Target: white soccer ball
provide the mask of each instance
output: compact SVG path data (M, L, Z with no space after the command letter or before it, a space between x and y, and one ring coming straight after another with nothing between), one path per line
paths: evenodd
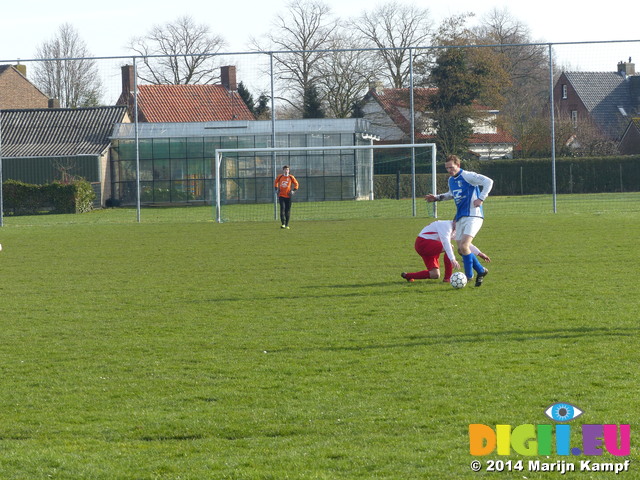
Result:
M450 278L450 283L452 287L456 289L460 289L466 286L467 282L467 278L465 274L462 272L454 272Z

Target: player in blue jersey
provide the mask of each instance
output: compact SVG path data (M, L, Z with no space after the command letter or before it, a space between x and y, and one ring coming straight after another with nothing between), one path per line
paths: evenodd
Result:
M441 201L453 199L456 204L457 210L454 220L456 224L456 241L458 248L458 252L462 257L465 274L470 281L474 275L474 269L477 274L475 286L480 288L488 271L480 262L475 254L471 251L470 246L473 239L479 231L483 223L484 215L482 206L493 186L493 180L483 175L461 169L459 156L451 155L446 158L445 167L450 176L449 181L449 191L439 195L429 194L424 198L429 202Z

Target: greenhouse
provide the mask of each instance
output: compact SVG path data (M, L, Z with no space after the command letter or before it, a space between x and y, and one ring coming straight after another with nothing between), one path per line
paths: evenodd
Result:
M201 123L117 123L111 141L111 159L112 199L122 205L136 204L138 190L137 173L139 167L140 200L142 204L187 203L211 203L216 195L215 189L216 181L215 154L217 149L256 149L255 151L225 152L219 170L220 197L225 204L272 202L274 197L273 181L283 165L289 165L301 185L297 201L354 200L372 199L373 150L291 150L279 152L260 152L259 148L325 147L371 145L370 123L362 119L307 119L301 120L209 122Z

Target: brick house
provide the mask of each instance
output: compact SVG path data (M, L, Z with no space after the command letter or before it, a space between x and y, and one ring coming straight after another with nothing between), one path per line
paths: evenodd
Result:
M6 65L0 65L0 109L46 108L50 105L48 96L43 93L32 83L27 79L26 72L26 65L21 64L15 65Z
M208 84L152 85L146 84L138 85L138 121L153 123L208 122L218 121L255 120L255 118L237 92L236 71L235 66L222 66L221 71L221 84ZM134 70L132 65L124 65L122 69L122 91L116 105L126 105L133 114L134 96Z
M605 138L618 143L634 118L640 113L640 77L636 73L634 65L629 58L629 62L619 62L615 72L563 72L554 86L554 105L559 119L570 119L575 129L580 123L588 122L596 127Z
M640 154L640 117L636 117L631 120L623 134L619 144L620 153L627 155L630 154Z
M365 96L363 106L364 118L371 122L373 132L380 138L379 143L408 143L411 138L411 115L409 99L409 89L379 89L373 86ZM512 158L516 141L513 137L496 126L496 121L499 111L481 106L475 106L481 114L480 119L473 122L473 135L469 140L470 152L480 159ZM427 106L429 96L436 90L432 88L414 88L415 127L416 131L414 135L415 141L419 143L433 141L435 137Z

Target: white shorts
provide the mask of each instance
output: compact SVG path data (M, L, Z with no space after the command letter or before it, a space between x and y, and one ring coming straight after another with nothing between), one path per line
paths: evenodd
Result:
M456 223L456 235L455 237L456 241L461 241L464 235L468 235L472 237L475 237L481 228L483 224L483 218L479 217L461 217Z

